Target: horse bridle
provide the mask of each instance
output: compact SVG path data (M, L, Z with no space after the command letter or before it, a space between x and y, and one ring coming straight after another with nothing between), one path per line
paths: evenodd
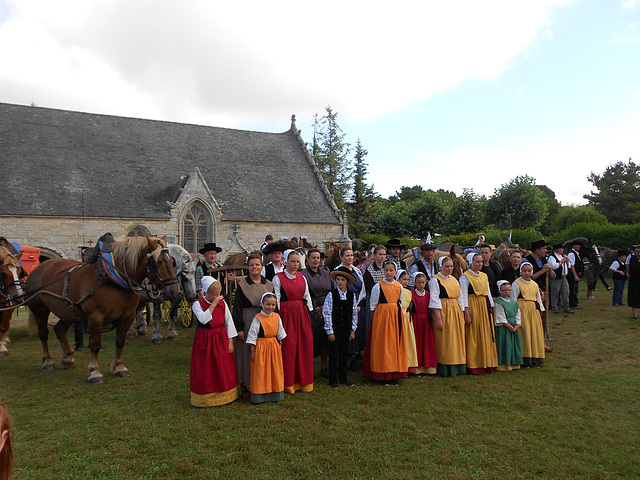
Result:
M13 299L18 297L18 295L13 296L9 290L13 288L15 293L21 285L20 277L14 281L9 283L0 285L0 293L5 296L8 302L12 301ZM0 267L0 271L2 271L6 268L15 265L4 264ZM15 266L22 271L22 266L21 268L19 264Z
M164 289L169 286L180 283L176 276L165 279L160 276L159 271L158 264L152 253L147 254L146 272L148 280L152 280L152 274L158 285L154 285L152 281L148 282L146 286L147 292L152 299L158 298ZM172 259L167 248L163 248L159 255L163 255L166 262L169 263Z

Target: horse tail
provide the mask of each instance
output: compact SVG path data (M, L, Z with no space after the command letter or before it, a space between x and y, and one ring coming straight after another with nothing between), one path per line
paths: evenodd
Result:
M33 312L29 309L28 326L28 335L32 337L37 336L38 331L37 322L36 318Z

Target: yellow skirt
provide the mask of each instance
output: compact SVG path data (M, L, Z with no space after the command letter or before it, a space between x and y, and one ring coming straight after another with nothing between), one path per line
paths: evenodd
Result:
M521 320L520 337L523 357L532 358L545 358L545 353L544 334L542 320L540 313L536 308L535 301L529 301L519 298L518 302L521 314Z
M466 352L465 339L464 318L462 310L456 298L441 298L442 308L441 313L443 324L443 330L437 329L435 321L433 323L437 362L443 365L460 365L466 363Z

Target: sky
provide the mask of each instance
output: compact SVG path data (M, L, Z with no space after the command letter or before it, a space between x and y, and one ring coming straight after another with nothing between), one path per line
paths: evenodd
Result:
M517 175L529 175L555 192L561 204L587 203L582 197L594 188L587 178L591 172L602 174L609 164L630 159L640 162L640 0L434 1L251 1L238 2L203 0L0 0L0 102L103 114L270 132L288 131L292 113L305 141L312 142L314 114L323 115L328 105L335 111L346 142L354 146L358 139L367 151L368 183L385 198L406 186L420 185L425 189L445 189L461 194L464 187L488 196Z

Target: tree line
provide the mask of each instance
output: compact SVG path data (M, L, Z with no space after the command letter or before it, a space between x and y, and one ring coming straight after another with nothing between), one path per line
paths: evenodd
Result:
M602 174L591 173L588 177L594 188L590 193L584 195L588 205L563 205L557 200L554 192L546 186L536 184L536 179L527 175L517 176L494 190L494 195L486 196L475 193L472 188L465 188L460 196L449 190L424 190L421 185L404 186L387 200L375 192L375 186L368 183L367 151L358 138L354 147L346 141L346 134L338 125L338 112L327 106L323 116L314 115L313 139L309 147L317 164L338 207L346 210L350 228L350 235L357 243L375 243L377 237L402 237L406 239L424 239L428 234L444 236L458 243L466 243L480 234L489 235L495 244L510 232L517 232L514 240L524 245L541 235L551 239L562 240L579 236L592 236L612 248L627 248L631 243L640 241L640 165L635 164L630 157L627 162L619 161L609 165Z

